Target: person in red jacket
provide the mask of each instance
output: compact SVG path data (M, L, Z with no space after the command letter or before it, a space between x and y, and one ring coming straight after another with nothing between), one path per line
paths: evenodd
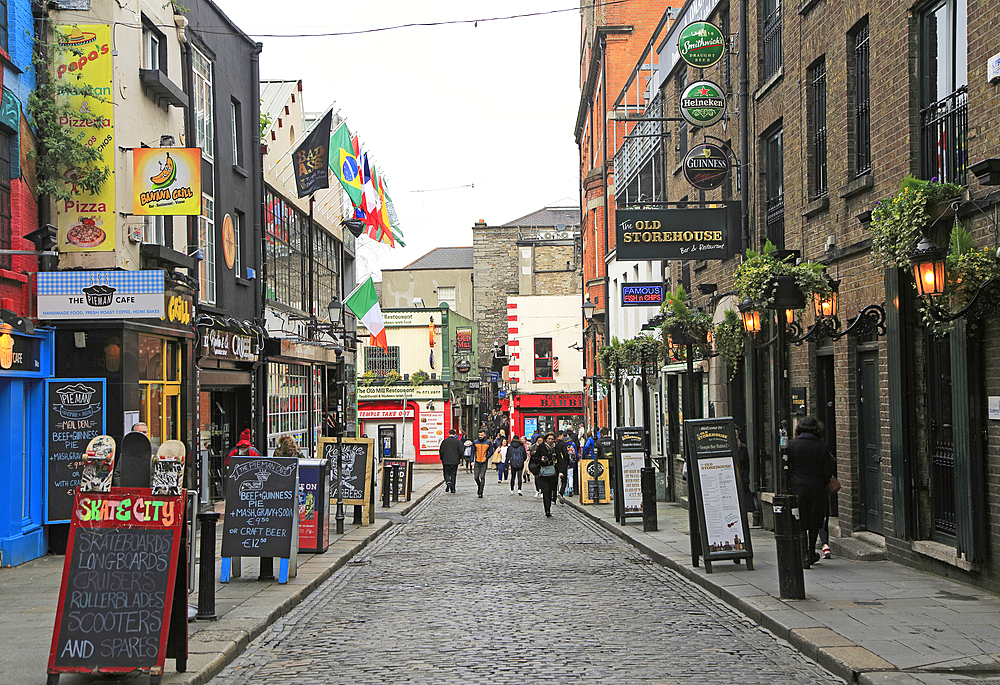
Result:
M251 443L251 433L250 429L246 429L241 432L237 446L224 458L224 467L228 470L230 456L260 456L260 453L255 449Z

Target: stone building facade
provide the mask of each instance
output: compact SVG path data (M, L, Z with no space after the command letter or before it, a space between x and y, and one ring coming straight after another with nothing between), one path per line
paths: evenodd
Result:
M499 226L489 226L482 220L473 226L473 283L474 319L479 327L479 341L478 364L480 369L494 370L494 344L500 349L504 348L508 337L507 316L507 297L522 295L565 295L580 293L581 251L579 233L579 209L575 207L552 207L545 208Z

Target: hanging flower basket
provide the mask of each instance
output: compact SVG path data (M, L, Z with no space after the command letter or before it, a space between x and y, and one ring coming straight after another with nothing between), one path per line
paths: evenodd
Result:
M911 264L910 258L922 237L928 230L935 235L927 235L935 244L942 245L947 242L953 223L946 220L948 214L954 215L953 203L963 192L962 187L952 183L937 183L935 179L924 181L911 176L901 181L899 192L876 203L868 227L872 235L871 261L884 268L909 268Z
M814 295L828 296L831 292L824 265L812 262L796 262L790 257L779 257L774 245L768 240L760 253L748 249L745 258L736 270L734 280L735 290L742 301L749 301L759 308L780 309L803 309L807 299L811 300Z

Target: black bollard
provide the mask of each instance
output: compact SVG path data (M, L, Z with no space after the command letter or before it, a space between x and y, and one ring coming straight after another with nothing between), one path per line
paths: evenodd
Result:
M643 467L640 472L640 482L642 498L642 509L643 531L648 532L658 531L656 496L655 469L650 466L648 467Z
M390 495L391 477L392 465L385 463L387 464L383 464L382 483L382 508L390 508Z
M215 583L215 576L216 524L221 515L214 511L205 511L197 515L201 533L199 554L200 558L198 604L196 619L203 620L216 620Z
M776 494L773 498L773 504L775 527L775 539L780 599L805 599L804 578L802 563L802 545L797 512L797 496Z
M398 464L393 464L392 489L393 503L399 503L399 473L400 469Z

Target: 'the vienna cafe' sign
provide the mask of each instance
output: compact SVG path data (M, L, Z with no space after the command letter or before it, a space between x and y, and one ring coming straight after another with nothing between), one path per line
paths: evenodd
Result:
M738 240L729 239L731 231L739 231L739 218L738 207L640 210L617 210L616 215L616 260L681 259L724 259L732 254L730 245L737 246Z

